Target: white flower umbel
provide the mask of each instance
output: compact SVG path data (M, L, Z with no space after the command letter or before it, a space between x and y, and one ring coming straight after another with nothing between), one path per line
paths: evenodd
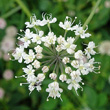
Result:
M30 86L28 86L30 93L35 89L39 92L42 88L41 87L44 80L45 79L49 78L48 88L46 90L49 94L47 98L47 101L49 97L56 99L56 98L60 98L61 100L61 93L63 92L63 88L66 88L59 84L64 83L68 84L67 85L68 90L71 90L73 87L77 93L78 88L82 88L81 83L83 86L82 79L82 75L86 75L90 73L90 72L99 73L100 66L96 67L99 62L95 62L95 60L94 56L96 53L94 50L96 47L94 42L92 41L88 43L88 45L84 45L84 47L86 46L86 48L82 50L81 49L76 43L77 37L86 38L90 36L90 34L86 33L87 29L85 30L79 24L73 25L75 20L73 22L70 17L66 17L64 23L60 22L59 26L65 30L65 31L64 35L60 34L57 37L54 29L54 33L51 28L51 24L56 22L57 20L56 18L52 18L52 14L43 14L43 20L41 20L37 19L35 15L30 18L30 22L26 22L26 30L24 31L25 35L18 34L22 37L18 39L23 42L22 45L18 46L12 54L12 55L16 61L17 59L19 63L24 63L28 67L23 67L23 70L24 74L20 76L19 76L15 78L22 77L26 79L26 83L21 83L20 82L21 87L23 84L27 84ZM69 30L75 33L76 37L71 35L70 34L71 37L67 36L67 33ZM42 26L43 26L46 25L49 29L50 30L45 32L42 30ZM62 86L62 89L59 87ZM55 82L50 82L53 81Z

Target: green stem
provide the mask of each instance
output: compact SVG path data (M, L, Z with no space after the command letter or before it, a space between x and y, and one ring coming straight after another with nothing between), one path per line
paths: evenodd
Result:
M85 22L83 26L83 30L86 26L86 24L87 26L93 17L97 8L99 5L101 1L102 0L98 0L96 4L91 12L89 16Z
M83 29L85 29L86 25L90 24L89 23L92 19L95 13L95 12L101 1L102 0L98 0L96 3L96 4L93 8L93 9L90 14L86 21L85 22L83 26ZM76 36L75 39L74 43L75 42L76 42L80 36Z
M66 38L67 30L65 30L64 37L65 38Z
M54 70L53 71L55 72L57 65L58 59L55 64Z
M50 51L43 50L43 53L46 54L50 55L50 56L54 54Z
M1 16L3 18L7 18L15 13L21 9L21 7L19 6L15 8L5 14Z
M30 18L31 14L30 12L24 3L20 0L15 0L19 5L27 16Z
M55 63L56 59L55 58L49 66L50 67Z
M50 23L47 24L50 32L51 32L51 30Z
M53 52L56 56L57 52L55 48L55 45L53 45L55 44L51 45L51 47L53 51Z
M62 61L60 59L59 66L60 64L61 74L64 74L63 69Z

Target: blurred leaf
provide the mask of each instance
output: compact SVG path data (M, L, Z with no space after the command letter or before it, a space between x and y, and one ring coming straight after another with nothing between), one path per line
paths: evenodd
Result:
M107 102L107 95L104 93L100 93L98 97L98 106L104 106Z
M10 110L32 110L30 108L24 105L20 106L11 107L13 108Z
M93 91L95 90L89 87L85 87L84 89L84 93L86 97L86 104L87 102L89 106L92 107L96 107L97 105L97 95L95 91Z
M56 106L57 106L58 100L56 99L51 99L50 97L49 101L44 100L46 101L40 105L39 110L55 110Z

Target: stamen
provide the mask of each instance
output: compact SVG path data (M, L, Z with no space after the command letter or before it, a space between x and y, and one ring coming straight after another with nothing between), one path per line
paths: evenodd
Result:
M73 19L72 25L73 25L77 18L76 16L74 20Z
M95 62L92 64L101 64L101 62Z
M84 31L85 33L88 29L88 25L86 25L86 29Z
M99 74L100 72L93 71L94 73Z
M79 19L79 24L78 24L81 28L81 24L82 25L80 20Z
M24 37L24 36L18 33L16 33L22 37ZM20 37L17 38L20 39Z
M19 78L24 77L26 76L24 75L20 76L15 76L15 78Z
M60 96L60 100L63 102L62 98Z
M86 44L82 42L82 44L87 46L89 44Z
M24 84L30 84L28 83L20 83L20 87L21 86Z
M81 91L83 91L83 89L80 85Z
M78 96L80 95L78 93L76 89L75 91Z

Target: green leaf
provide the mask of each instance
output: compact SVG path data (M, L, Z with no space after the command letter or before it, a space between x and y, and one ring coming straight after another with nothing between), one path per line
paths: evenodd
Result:
M86 103L91 107L96 107L97 105L97 95L94 89L89 87L85 87L84 90L84 91L86 98Z
M107 102L107 95L104 93L100 93L98 97L98 106L104 106Z

